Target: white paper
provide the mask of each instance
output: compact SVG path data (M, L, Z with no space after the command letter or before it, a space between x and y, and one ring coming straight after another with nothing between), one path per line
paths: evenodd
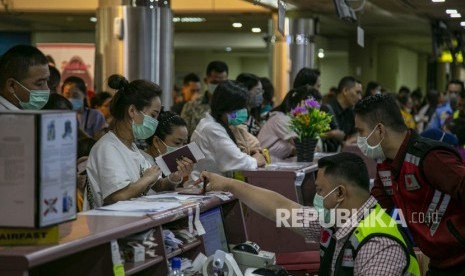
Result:
M189 207L188 210L188 229L189 233L193 234L191 233L195 232L193 230L193 220L194 216L193 215L193 211L191 207Z
M206 233L204 228L200 220L200 207L197 203L196 210L195 218L194 223L198 236L199 235L204 235Z
M30 227L34 227L34 221L35 207L37 198L35 197L36 167L34 163L36 156L36 148L35 119L33 115L8 114L0 114L0 220L0 226Z
M181 204L177 202L151 202L139 201L135 200L133 201L120 201L114 204L104 206L97 208L100 210L116 211L133 212L148 212L146 213L158 212L176 208L181 206Z
M359 25L357 28L357 41L358 45L364 48L364 31Z
M173 192L169 193L166 193L151 195L146 196L141 199L152 199L156 200L160 199L169 199L173 200L182 201L196 199L202 199L207 197L209 196L197 195L179 195L178 192Z

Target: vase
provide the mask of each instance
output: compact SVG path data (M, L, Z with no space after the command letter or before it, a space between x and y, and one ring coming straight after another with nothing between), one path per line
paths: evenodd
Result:
M314 138L304 138L301 140L295 137L294 142L296 149L297 161L300 162L313 162L315 149L318 141L318 139Z

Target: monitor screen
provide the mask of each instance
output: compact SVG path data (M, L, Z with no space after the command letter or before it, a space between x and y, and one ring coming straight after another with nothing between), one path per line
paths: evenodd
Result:
M213 255L218 249L228 253L229 251L228 245L226 237L223 223L223 219L220 207L201 213L200 216L200 220L206 232L203 237L204 241L205 248L205 252L206 256Z

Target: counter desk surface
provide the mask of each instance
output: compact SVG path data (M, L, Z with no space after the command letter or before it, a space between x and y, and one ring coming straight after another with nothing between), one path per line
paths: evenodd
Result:
M187 216L188 208L191 207L195 210L196 205L200 204L201 212L211 209L218 206L232 206L236 205L237 200L221 201L218 197L213 197L197 202L186 202L180 207L154 214L135 217L133 216L89 215L85 213L80 213L75 221L65 223L59 226L60 232L60 238L59 243L54 245L32 246L4 246L0 247L0 275L27 275L27 271L40 266L71 256L78 255L82 252L87 251L91 252L94 249L109 244L111 240L123 238L148 229L181 219ZM243 222L242 216L225 218L225 225L230 221L235 225L239 232L236 236L242 241L246 238L242 235L240 227ZM235 231L234 226L229 232L234 235ZM40 273L31 273L31 275L42 274Z

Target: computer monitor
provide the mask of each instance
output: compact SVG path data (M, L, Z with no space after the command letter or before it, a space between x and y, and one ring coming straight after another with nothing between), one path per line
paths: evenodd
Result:
M229 249L224 228L223 218L221 210L219 207L213 209L200 214L200 220L206 232L203 236L205 249L205 254L208 256L213 255L217 250L221 250L225 252L229 252Z

